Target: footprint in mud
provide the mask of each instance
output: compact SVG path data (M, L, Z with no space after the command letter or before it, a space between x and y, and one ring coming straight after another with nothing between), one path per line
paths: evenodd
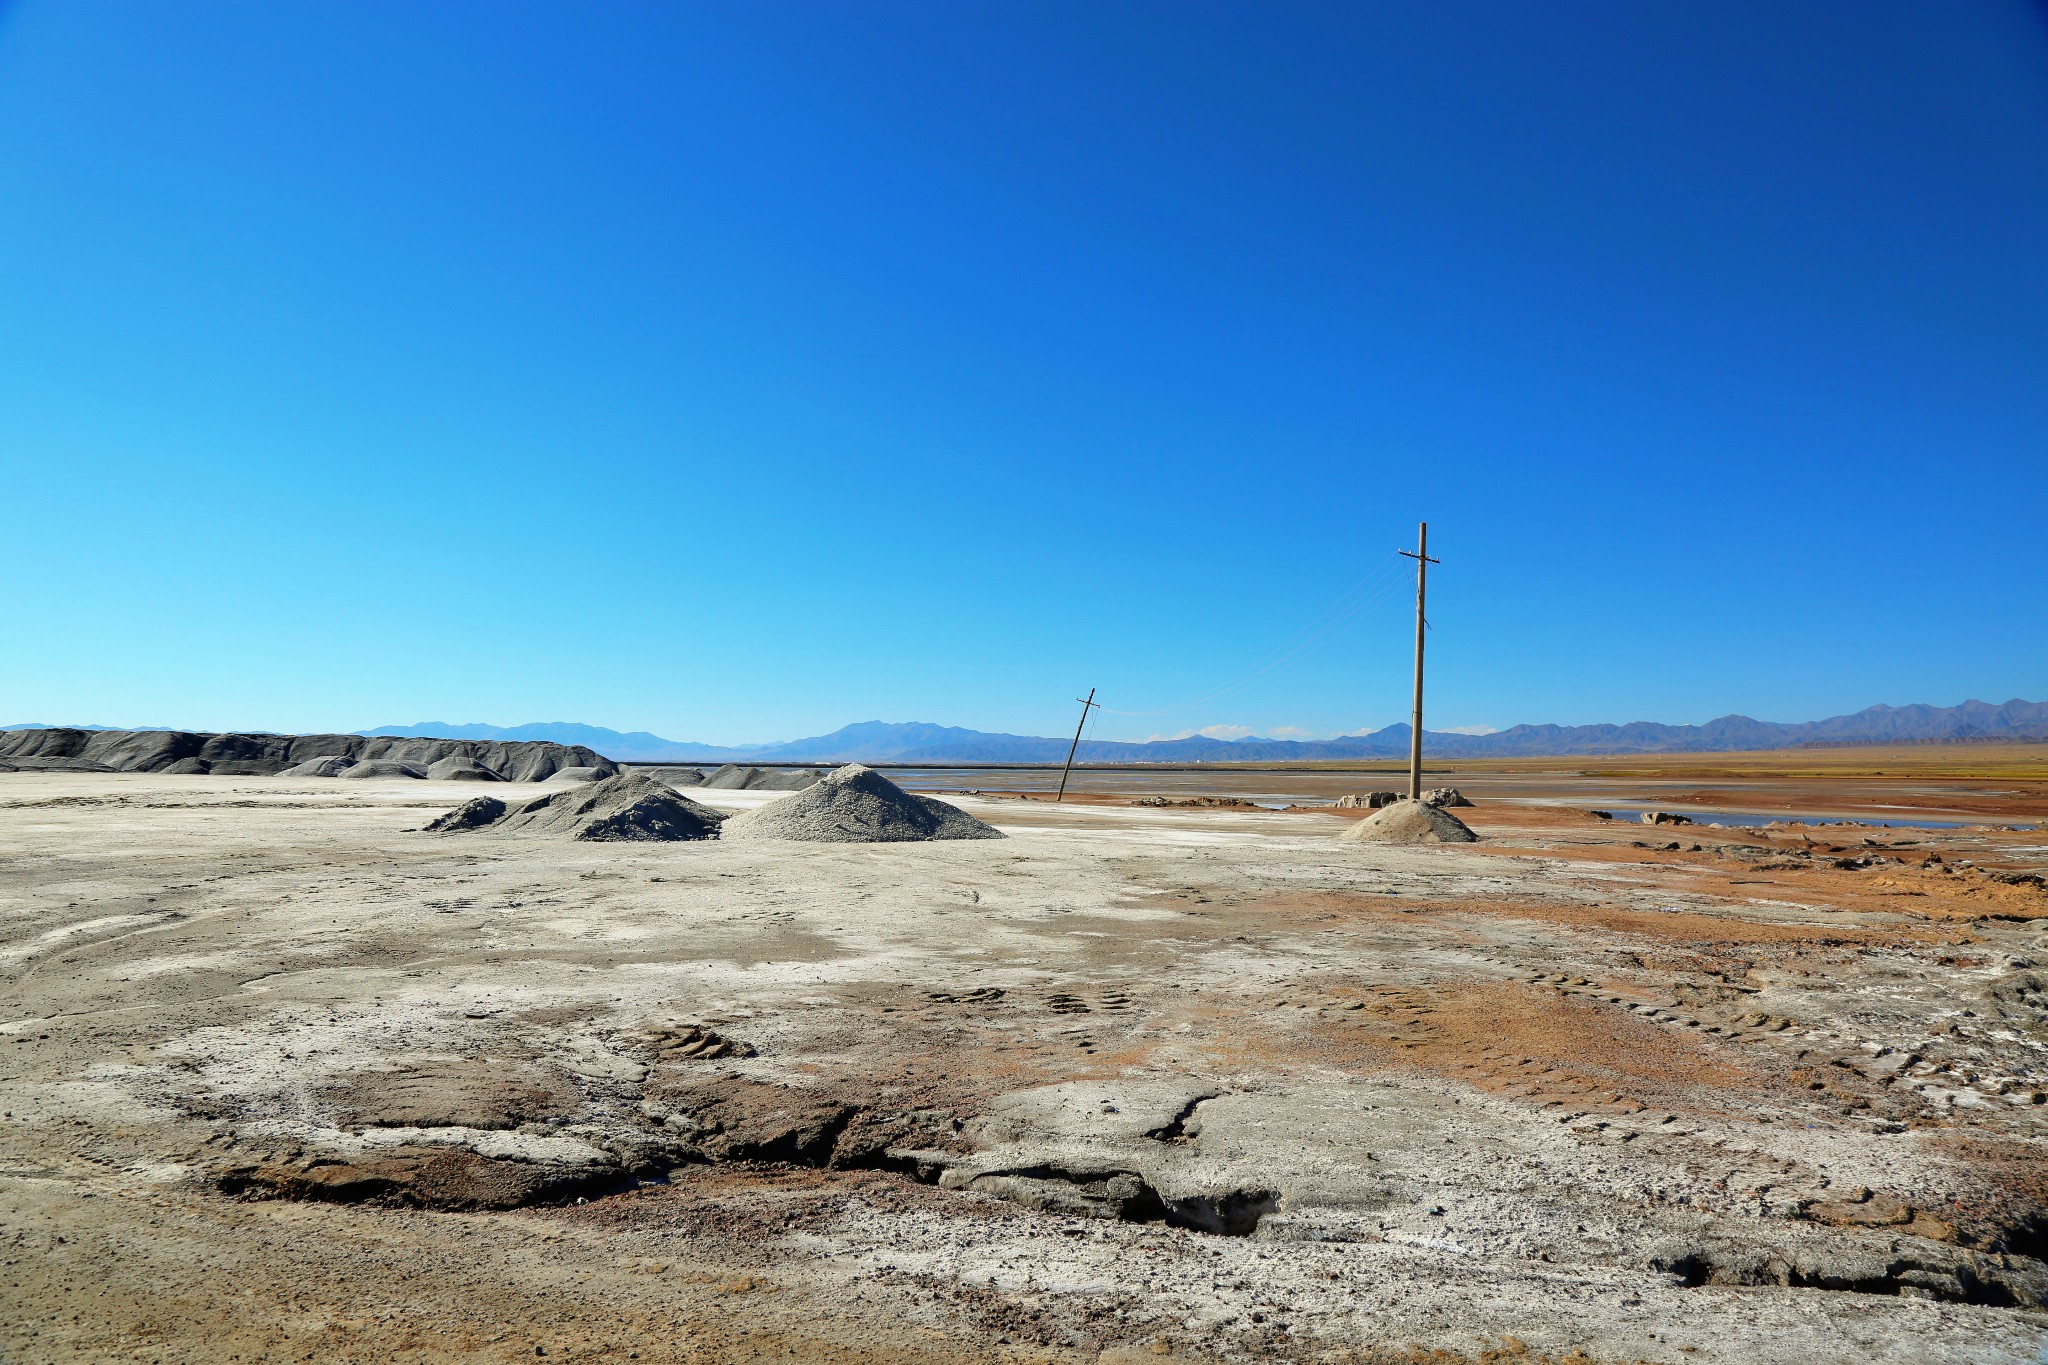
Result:
M942 990L926 991L923 997L934 1004L990 1004L1003 1000L1005 993L1002 988L984 987L957 992Z
M749 1057L755 1055L755 1049L746 1043L724 1036L700 1023L675 1021L647 1025L628 1036L662 1061L707 1060L734 1057Z

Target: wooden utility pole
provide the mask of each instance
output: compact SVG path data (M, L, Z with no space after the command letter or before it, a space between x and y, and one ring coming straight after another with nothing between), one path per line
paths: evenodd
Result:
M1097 704L1093 700L1096 689L1091 687L1090 693L1086 699L1075 699L1082 702L1083 709L1063 772L1055 802L1063 802L1064 793L1082 732L1085 727L1091 708L1095 708Z
M1421 801L1423 710L1423 695L1425 632L1426 571L1428 564L1440 562L1427 556L1427 525L1425 521L1419 525L1418 551L1398 551L1404 556L1417 560L1417 591L1413 704L1411 724L1411 742L1408 798L1412 801Z

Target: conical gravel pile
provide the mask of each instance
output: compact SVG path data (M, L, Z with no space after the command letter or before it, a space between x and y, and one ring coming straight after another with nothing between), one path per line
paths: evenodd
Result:
M427 832L448 833L465 831L490 825L506 815L508 808L501 799L486 796L475 798L443 814L423 827Z
M1421 802L1403 800L1383 807L1338 836L1343 839L1364 842L1396 844L1450 843L1477 842L1478 836L1458 819L1440 808Z
M731 818L724 827L729 836L819 842L891 842L1001 838L1001 832L948 803L907 792L865 766L852 763L829 774L800 792Z
M717 838L724 815L687 799L666 786L631 772L554 791L508 810L494 798L478 798L437 819L426 828L443 832L484 829L502 833L594 841L675 841Z

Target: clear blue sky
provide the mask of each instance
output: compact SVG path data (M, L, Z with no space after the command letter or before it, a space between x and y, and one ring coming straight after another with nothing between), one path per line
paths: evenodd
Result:
M1215 726L1328 735L1404 716L1411 599L1396 586L1311 650L1223 695L1432 523L1432 727L1749 715L1802 720L1875 703L2048 695L2048 18L2026 3L1261 3L181 4L30 0L0 7L0 719L296 729L569 719L716 742L794 737L873 717L1057 734L1091 684L1117 709L1098 733L1128 739Z

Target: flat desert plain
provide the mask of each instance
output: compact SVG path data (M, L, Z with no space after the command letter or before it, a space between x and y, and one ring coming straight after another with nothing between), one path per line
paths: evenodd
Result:
M419 830L479 790L468 784L24 772L0 777L0 1357L12 1362L417 1361L1859 1361L2038 1362L2048 1341L2048 889L2048 835L1984 828L1642 826L1475 790L1476 845L1393 847L1337 839L1357 811L1137 808L1094 775L1085 802L959 797L1006 839L902 844L591 843ZM2001 817L2041 813L2038 778L1876 774L1727 779L1856 784L2001 792ZM691 792L732 811L779 793Z

